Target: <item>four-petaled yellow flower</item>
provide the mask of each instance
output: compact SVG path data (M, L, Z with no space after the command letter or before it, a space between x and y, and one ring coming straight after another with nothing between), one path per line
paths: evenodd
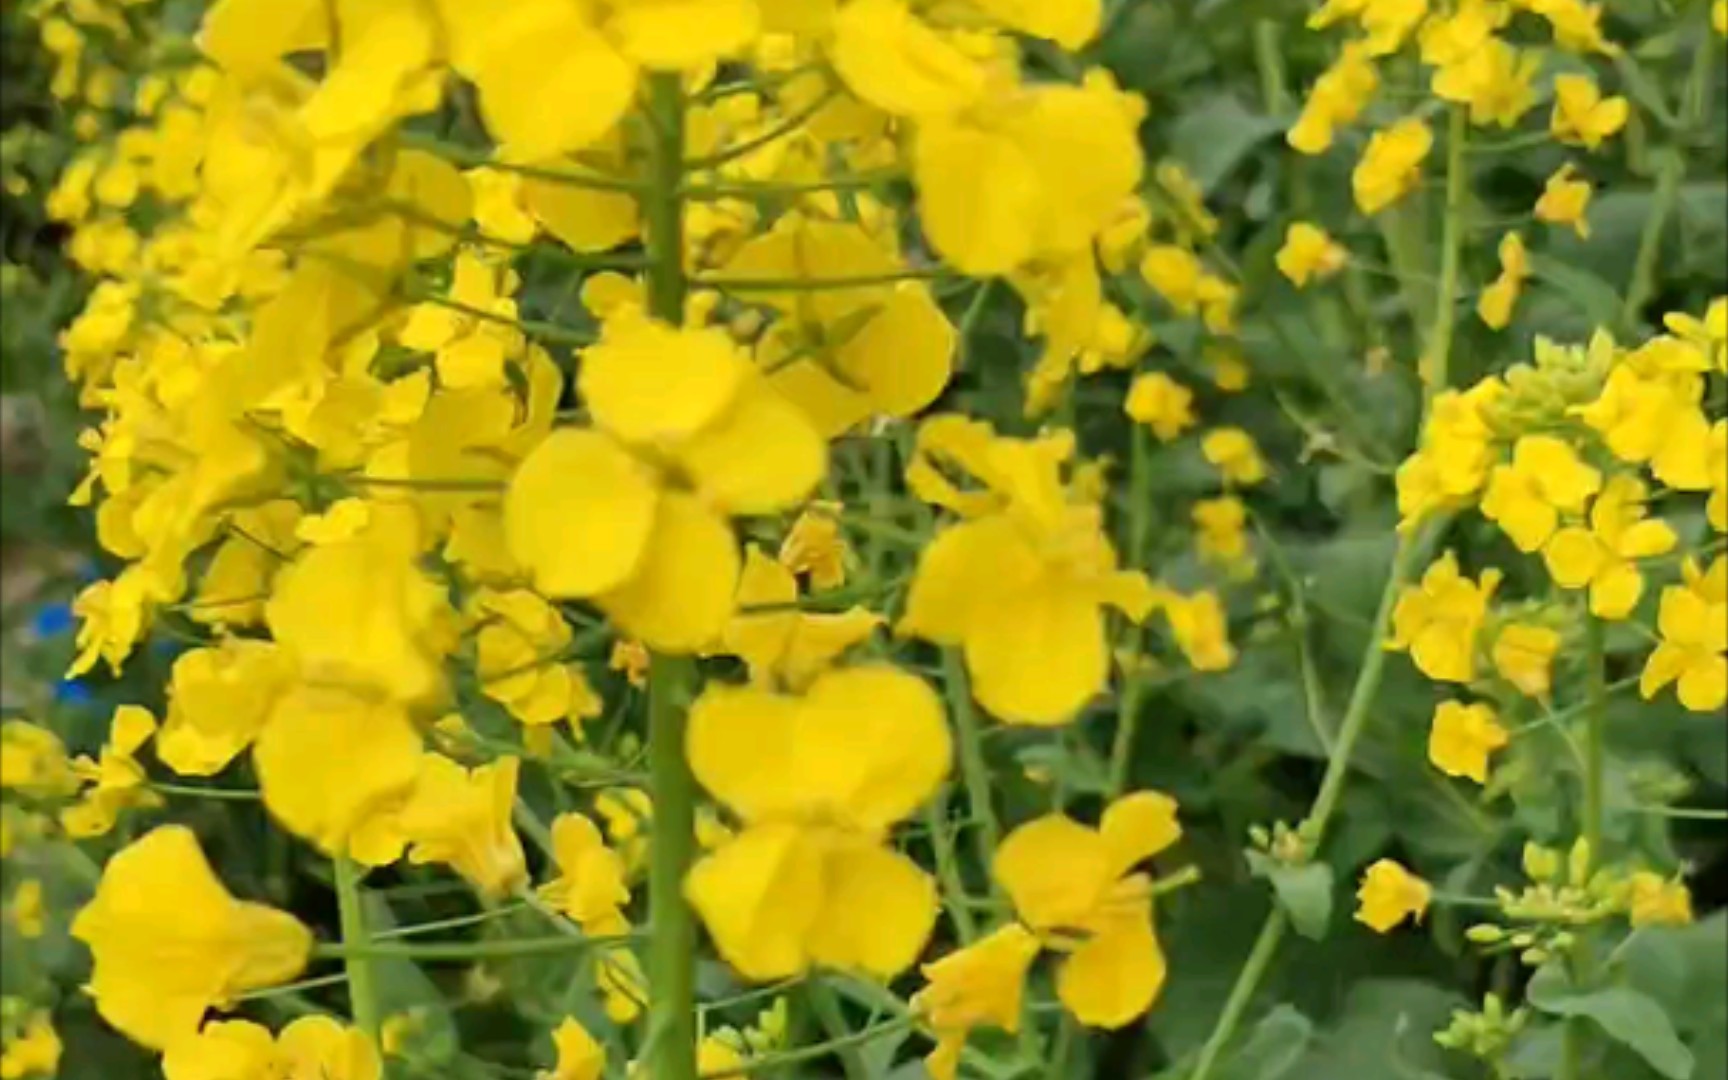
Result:
M1348 252L1322 229L1308 222L1298 221L1288 227L1284 244L1275 256L1276 265L1281 273L1299 288L1305 287L1311 279L1325 278L1342 269L1348 259Z
M1152 923L1152 878L1134 867L1176 843L1181 834L1175 800L1158 792L1142 791L1118 799L1106 808L1097 828L1085 826L1057 812L1019 826L1003 840L992 861L992 874L1008 895L1021 921L1049 948L1065 954L1057 975L1057 996L1073 1016L1085 1025L1118 1029L1148 1011L1157 997L1166 976L1166 962Z
M1537 220L1556 225L1570 225L1580 238L1588 238L1590 234L1586 211L1592 196L1592 188L1588 180L1576 178L1576 166L1568 161L1546 180L1543 193L1534 207L1534 214Z
M1355 203L1363 214L1374 215L1402 198L1420 182L1422 164L1433 146L1433 135L1426 123L1414 117L1402 119L1389 128L1373 133L1352 175L1352 186Z
M1497 330L1504 329L1511 319L1511 314L1525 282L1531 274L1527 250L1519 233L1514 231L1503 235L1498 247L1500 271L1496 279L1484 289L1478 299L1477 312L1482 321L1491 328Z
M1526 696L1545 698L1551 689L1552 663L1562 644L1561 634L1551 627L1521 622L1512 622L1502 626L1496 635L1491 652L1492 661L1498 674Z
M112 830L122 810L154 807L163 804L160 795L150 789L145 770L134 756L157 730L156 720L147 709L132 704L117 707L111 721L109 738L100 751L98 761L81 755L72 761L71 767L75 775L88 786L77 803L62 810L60 817L62 826L71 837L82 838L105 835Z
M1647 700L1671 682L1676 682L1679 702L1691 711L1709 713L1720 709L1728 698L1728 601L1728 556L1718 556L1705 573L1690 559L1683 563L1684 584L1664 588L1657 621L1661 639L1647 661L1640 680L1640 693Z
M1555 103L1550 126L1555 137L1562 142L1581 145L1593 151L1606 139L1614 135L1626 124L1630 111L1628 100L1619 96L1603 98L1594 79L1588 75L1562 74L1555 77Z
M1499 525L1521 551L1534 552L1541 549L1559 526L1562 514L1581 515L1589 498L1602 488L1601 473L1583 462L1567 441L1550 435L1525 435L1515 444L1511 463L1494 467L1481 503L1482 514Z
M764 981L795 975L814 965L890 978L914 963L934 924L939 903L934 883L916 863L887 845L888 830L932 795L951 766L951 745L940 700L922 680L889 666L869 666L823 673L801 697L711 683L690 710L687 751L693 773L709 792L743 819L743 830L698 862L685 881L685 893L707 927L721 956L745 978Z
M1432 893L1430 885L1393 860L1381 859L1370 866L1364 874L1358 894L1359 906L1355 918L1379 933L1386 933L1408 918L1419 923L1428 908Z
M1263 482L1268 476L1267 466L1253 438L1245 430L1235 427L1220 427L1209 430L1201 440L1202 456L1218 470L1227 485L1253 486Z
M512 824L520 759L509 756L468 771L442 755L427 753L411 797L400 813L401 834L412 844L407 854L412 863L447 863L484 896L501 898L528 881L525 856Z
M524 459L505 493L504 520L509 549L546 597L591 599L626 633L661 651L695 652L716 640L731 612L740 565L737 543L724 513L764 513L795 503L818 481L824 468L823 441L802 411L781 396L721 330L673 329L629 306L605 320L602 341L582 353L578 385L599 429L559 428Z
M90 947L94 966L87 988L103 1018L134 1041L159 1051L196 1032L207 1009L228 1007L240 993L288 982L304 968L313 941L310 932L293 917L275 909L234 899L212 872L190 830L170 824L159 827L116 854L106 865L91 902L74 917L70 933Z
M744 659L753 683L769 687L783 685L794 690L802 688L847 650L870 637L883 618L856 605L837 613L806 612L798 609L799 589L792 571L751 544L739 582L736 612L721 634L721 650Z
M1645 518L1645 486L1634 475L1622 474L1612 477L1590 508L1590 529L1575 524L1557 531L1542 550L1551 577L1564 589L1590 588L1590 610L1599 618L1614 620L1628 618L1643 592L1643 579L1634 560L1665 554L1677 546L1678 536L1664 520Z
M1020 1029L1024 985L1028 971L1042 948L1036 935L1019 923L1010 923L974 943L920 968L927 985L911 998L911 1008L927 1021L936 1034L936 1047L924 1060L933 1080L956 1080L961 1051L972 1028L994 1026L1012 1035Z
M1116 554L1103 531L1101 507L1062 483L1061 467L1073 454L1072 435L1066 432L1033 440L997 437L987 424L947 415L924 422L919 431L918 451L907 471L908 484L922 499L956 510L966 520L938 532L933 542L922 551L898 632L963 649L975 696L998 718L1013 723L1052 725L1066 722L1105 684L1109 672L1103 608L1112 606L1137 623L1152 610L1153 587L1142 573L1117 568ZM952 465L985 485L982 490L959 490L937 469L936 459Z
M1493 567L1483 573L1478 584L1461 575L1454 554L1449 551L1426 569L1419 585L1405 587L1394 607L1391 638L1386 647L1408 651L1419 670L1435 681L1470 683L1476 676L1476 638L1487 615L1488 605L1503 575Z
M1479 784L1486 784L1490 755L1508 744L1511 736L1500 724L1492 707L1484 703L1463 704L1453 700L1438 704L1432 720L1428 748L1429 762L1448 776L1469 778Z
M1195 423L1192 391L1162 372L1149 372L1136 377L1130 386L1124 404L1125 413L1135 422L1146 425L1160 441L1167 442L1174 440Z

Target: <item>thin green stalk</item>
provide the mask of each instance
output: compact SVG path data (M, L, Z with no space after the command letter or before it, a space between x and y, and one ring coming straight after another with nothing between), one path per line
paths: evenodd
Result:
M324 943L313 946L313 958L350 960L357 959L395 958L429 962L437 961L459 962L580 952L599 947L625 944L638 939L642 935L578 936L560 934L540 937L490 941L419 943L374 941L361 944Z
M1152 506L1150 455L1150 433L1141 424L1132 424L1130 430L1126 548L1122 559L1129 568L1141 567L1146 559L1152 525ZM1145 673L1131 670L1125 675L1120 697L1109 765L1107 798L1116 798L1127 789L1140 707L1147 687ZM1140 642L1139 628L1130 624L1125 627L1124 638L1130 649L1137 653Z
M782 1052L758 1056L741 1064L699 1074L701 1080L723 1080L727 1078L744 1076L819 1059L833 1053L842 1053L848 1049L858 1047L880 1038L903 1031L916 1025L911 1016L903 1016L851 1034L843 1037Z
M1670 148L1662 152L1656 165L1657 177L1649 215L1644 225L1621 312L1621 322L1628 330L1635 327L1638 316L1655 291L1657 263L1664 231L1677 201L1679 186L1684 173L1684 158L1677 150Z
M1283 908L1276 905L1265 922L1237 981L1231 991L1217 1023L1202 1050L1190 1080L1202 1080L1211 1074L1235 1030L1239 1025L1258 986L1288 928L1288 918Z
M805 987L804 996L828 1040L828 1045L839 1059L844 1077L848 1080L871 1080L869 1068L860 1051L860 1043L856 1040L859 1033L853 1032L847 1024L834 991L820 982L814 982Z
M949 707L956 723L962 779L968 797L980 865L988 869L999 842L1000 829L991 801L991 777L983 755L980 725L962 655L957 649L943 650L943 672Z
M232 789L179 784L151 781L148 787L161 794L226 801L258 801L262 797L259 791L247 789Z
M1605 735L1608 697L1605 663L1605 630L1601 620L1591 615L1586 617L1585 633L1586 653L1586 703L1585 720L1582 835L1588 846L1592 865L1601 860L1605 799Z
M1046 1064L1046 1080L1068 1080L1069 1075L1067 1071L1077 1026L1071 1015L1064 1010L1059 1019L1057 1030L1052 1042L1049 1058Z
M694 670L688 659L654 655L648 674L648 760L655 808L649 872L649 941L647 963L650 994L645 1072L659 1080L696 1080L697 1018L695 988L696 928L693 914L683 894L684 881L695 856L695 783L685 756L687 699L694 683ZM670 324L681 325L687 284L683 267L682 194L685 147L685 99L678 73L661 73L647 77L647 122L651 141L646 192L641 197L650 263L647 273L648 306L652 315Z
M1605 627L1599 618L1586 614L1585 619L1586 670L1585 733L1582 749L1583 785L1580 832L1587 851L1586 870L1601 861L1605 787L1605 735L1608 692L1605 670ZM1578 1080L1582 1076L1585 1044L1588 1038L1588 1021L1579 1016L1567 1019L1562 1029L1561 1053L1555 1080ZM1595 963L1589 935L1581 935L1570 959L1574 981L1582 982L1590 978Z
M944 787L925 806L925 818L939 881L943 892L956 902L946 907L962 945L968 945L977 940L979 933L977 922L968 903L953 837L950 831L947 812L949 789Z
M338 902L340 927L345 948L357 947L362 951L346 954L344 960L349 990L351 1015L354 1025L367 1036L376 1039L380 1029L380 1018L370 958L365 952L369 945L364 916L360 884L362 872L356 863L347 857L339 855L333 860L334 880Z
M1465 200L1467 195L1469 171L1465 162L1468 140L1468 112L1464 106L1453 105L1449 113L1446 191L1438 288L1431 327L1424 342L1422 379L1425 390L1424 401L1432 400L1433 392L1449 384L1449 358L1456 316L1455 309L1459 283L1459 269L1465 221Z
M1397 598L1427 546L1426 538L1437 533L1444 522L1432 522L1401 536L1332 753L1318 793L1300 832L1312 851L1318 848L1343 792L1355 746L1366 728L1383 677L1386 650L1384 644ZM1424 390L1424 419L1435 396L1446 385L1453 332L1468 179L1466 160L1467 116L1460 106L1452 106L1449 124L1445 211L1439 279L1431 327L1424 345L1425 358L1421 372ZM1232 1038L1289 925L1283 908L1275 906L1264 924L1255 945L1202 1052L1201 1059L1187 1080L1208 1080L1221 1053Z

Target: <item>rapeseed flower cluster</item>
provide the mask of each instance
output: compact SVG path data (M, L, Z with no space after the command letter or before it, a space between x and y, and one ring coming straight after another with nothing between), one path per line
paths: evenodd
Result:
M1277 833L1275 920L1294 916L1289 875L1330 873L1323 833L1390 650L1445 689L1427 721L1429 780L1496 801L1534 767L1537 727L1571 732L1555 701L1601 673L1606 629L1645 630L1638 691L1708 713L1728 702L1727 298L1637 343L1534 341L1531 360L1451 388L1445 366L1462 310L1496 334L1513 327L1549 239L1533 229L1499 231L1469 304L1459 286L1471 130L1535 124L1567 153L1527 216L1587 238L1595 165L1637 121L1595 73L1623 53L1585 0L1324 0L1306 24L1341 41L1284 133L1303 159L1351 148L1350 206L1390 231L1447 164L1437 324L1411 365L1425 385L1417 448L1397 465L1305 421L1276 371L1252 371L1251 287L1355 306L1365 262L1353 226L1304 210L1279 218L1261 266L1236 266L1201 182L1175 160L1144 160L1145 100L1092 61L1109 6L1086 0L595 0L217 0L165 63L117 5L66 1L36 11L57 97L104 113L46 201L93 288L58 343L84 409L88 472L74 493L117 571L80 591L71 677L120 672L161 633L193 639L173 659L160 708L121 704L91 756L25 720L0 726L1 853L54 836L113 846L68 928L93 959L87 989L103 1021L159 1057L168 1080L377 1079L416 1053L416 1015L380 1016L371 958L415 955L417 927L368 929L381 881L434 868L474 895L481 937L426 946L420 957L468 959L471 1000L517 993L488 964L521 951L556 956L596 1004L529 1012L544 1080L743 1075L792 1063L782 991L836 1024L835 987L900 1015L862 1034L922 1030L932 1077L954 1080L992 1028L1041 1053L1027 999L1051 996L1069 1028L1125 1029L1155 1007L1169 974L1154 908L1193 872L1149 868L1182 840L1175 797L1134 786L1130 752L1151 692L1232 669L1285 619L1328 776L1308 821ZM1396 489L1400 554L1341 732L1329 731L1309 639L1308 578L1266 527L1295 470L1241 393L1258 380L1311 441ZM1687 922L1686 887L1642 862L1601 858L1599 770L1579 761L1580 844L1563 873L1544 849L1526 857L1527 888L1495 893L1508 944L1533 964L1568 955L1580 925ZM175 797L255 797L270 822L330 873L341 937L229 890L191 827L156 820ZM270 1027L217 1015L338 960L348 1012ZM1382 934L1453 899L1390 857L1362 877L1356 921ZM703 947L775 1002L750 1025L699 1027L695 964ZM998 373L977 345L994 288L1036 354L1010 373L1007 414L972 407ZM1049 810L1006 822L988 757L1038 739ZM61 1045L45 1013L10 1010L0 1074L51 1074ZM56 915L33 878L4 898L7 923L35 941ZM1402 94L1410 72L1451 117L1443 133ZM1097 438L1078 414L1103 394L1123 442ZM1469 514L1483 529L1427 558L1431 536ZM1081 769L1102 719L1112 722L1108 767ZM916 969L922 983L904 1003L882 988ZM527 922L545 936L494 939L490 928Z

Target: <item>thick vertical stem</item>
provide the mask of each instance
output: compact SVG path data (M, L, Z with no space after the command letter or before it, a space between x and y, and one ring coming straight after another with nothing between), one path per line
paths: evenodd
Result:
M696 1080L697 1019L695 997L696 928L693 915L683 895L683 882L695 855L695 782L685 757L686 708L694 674L688 659L654 655L648 674L648 754L654 811L649 873L649 1043L646 1072L658 1080ZM650 142L648 187L641 200L648 247L647 291L650 314L674 326L682 322L686 282L683 260L682 209L685 103L679 75L661 73L647 76L647 126Z
M362 871L352 860L342 854L333 859L334 882L337 895L340 928L344 945L360 947L358 952L346 954L344 962L350 999L351 1018L354 1026L370 1038L377 1039L380 1031L380 1021L371 961L363 950L370 940L365 925L360 884Z

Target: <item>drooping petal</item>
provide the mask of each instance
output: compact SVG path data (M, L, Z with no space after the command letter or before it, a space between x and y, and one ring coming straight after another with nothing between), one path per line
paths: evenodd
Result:
M1113 912L1090 939L1064 961L1057 977L1057 995L1065 1007L1083 1024L1109 1029L1121 1028L1147 1011L1156 999L1166 977L1166 961L1153 929L1148 905L1142 904Z
M1026 223L1038 217L1042 190L1037 170L1018 145L999 135L945 119L918 125L914 143L914 170L924 227L934 248L955 268L971 276L997 276L1016 268L1034 253L1034 238ZM979 177L989 177L988 184L980 184Z
M723 331L679 329L643 318L609 322L604 340L582 352L576 385L598 424L628 443L676 445L721 419L754 369Z
M813 682L802 704L794 766L811 798L838 804L856 827L881 830L908 816L934 792L951 767L952 745L940 699L924 680L891 666L876 665L829 671Z
M685 894L705 924L721 956L739 974L750 980L765 981L797 975L807 967L806 940L823 907L822 854L808 843L797 826L772 824L753 826L696 865L685 880Z
M719 638L733 610L734 591L741 567L736 539L728 523L686 493L663 493L649 540L635 573L621 586L595 599L624 632L657 651L689 653L705 648Z
M733 514L760 514L781 510L801 500L820 482L826 466L826 447L821 437L802 412L778 393L766 380L752 377L740 388L728 414L685 444L679 456L683 468L706 499Z
M941 531L921 553L903 615L895 632L946 645L960 645L975 624L996 620L1004 598L1035 582L1040 571L1038 559L1008 519L999 516L958 524Z
M504 501L504 524L510 555L532 574L536 589L550 598L590 597L614 588L632 576L641 563L655 525L659 495L648 472L626 451L596 431L565 429L552 433L524 459L511 481Z
M690 709L685 750L695 777L710 793L749 822L795 807L799 784L794 768L794 748L799 723L797 699L759 689L711 683Z
M860 971L882 979L892 978L912 965L927 942L939 909L937 889L928 874L906 856L876 843L845 844L830 853L825 861L825 894L823 908L811 928L808 944L812 961L840 970Z
M922 283L911 283L893 291L877 313L835 352L836 367L855 385L862 386L874 412L895 417L906 417L928 406L941 392L951 377L957 334Z
M1067 723L1088 700L1103 689L1108 677L1108 656L1101 613L1092 599L1053 583L1000 597L995 619L981 620L970 627L965 640L965 653L976 699L994 715L1007 722L1040 725Z

